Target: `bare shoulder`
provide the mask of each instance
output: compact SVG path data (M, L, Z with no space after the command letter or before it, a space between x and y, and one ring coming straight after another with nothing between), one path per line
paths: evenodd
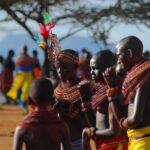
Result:
M143 93L146 93L150 91L150 78L143 83L145 84L142 84L141 89L143 91L145 92Z
M18 125L15 130L15 138L17 136L18 137L22 137L24 133L25 130L24 127L23 127L19 125Z

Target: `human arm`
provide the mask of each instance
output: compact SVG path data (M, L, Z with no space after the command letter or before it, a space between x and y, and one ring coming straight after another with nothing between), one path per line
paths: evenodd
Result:
M108 122L109 126L108 124L109 127L105 129L101 130L96 129L93 133L93 138L94 136L101 139L114 138L116 136L118 128L117 122L113 114L111 105L109 103L108 105Z
M87 129L87 128L83 131L82 136L84 139L95 138L101 139L114 138L116 136L118 128L118 126L114 116L113 115L111 105L109 105L108 108L108 119L109 127L102 130L92 127Z
M53 110L57 113L58 113L62 116L63 116L66 115L64 116L68 115L68 114L70 111L72 107L72 105L69 101L65 100L59 100L55 99L55 104L53 106Z
M64 125L62 129L62 134L63 136L62 141L62 145L64 150L71 150L72 149L71 146L71 141L70 134L68 126L64 123Z
M22 150L23 142L22 133L21 135L22 131L21 133L22 128L20 126L16 127L16 128L14 136L13 145L13 150Z
M95 126L96 119L95 116L95 112L93 110L91 105L92 89L91 83L87 80L84 80L80 82L78 86L79 92L80 92L81 100L81 106L82 110L84 113L87 121L89 125L89 127L94 126Z
M111 105L112 111L113 114L115 118L119 125L119 120L124 117L127 116L127 106L122 103L123 96L121 95L123 94L119 94L116 96L112 97L108 97L109 104Z
M141 122L143 118L143 115L146 104L146 101L150 99L146 98L148 97L149 93L150 92L148 87L150 86L150 80L146 82L143 85L137 89L136 92L133 103L129 104L128 108L130 109L130 105L132 107L132 111L130 114L130 111L128 117L123 120L122 123L123 127L127 129L131 129L137 127Z

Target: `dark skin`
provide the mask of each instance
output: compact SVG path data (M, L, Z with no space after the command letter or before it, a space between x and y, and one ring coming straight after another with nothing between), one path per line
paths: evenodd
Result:
M30 87L29 104L31 107L33 111L33 112L26 117L30 117L34 115L32 114L38 114L39 119L40 120L44 119L44 121L42 121L38 124L35 124L38 120L35 116L30 119L26 120L34 123L25 124L17 126L15 133L14 138L13 150L22 150L23 146L23 142L24 144L25 142L26 150L47 150L51 149L56 150L61 150L61 142L62 144L63 149L67 150L71 150L70 133L68 127L65 123L65 122L59 119L52 111L52 107L53 97L52 99L53 92L53 88L51 82L47 79L43 78L39 78L35 80L34 80L31 85ZM36 122L33 121L36 120Z
M92 137L97 137L98 139L102 139L113 138L119 134L120 132L120 130L117 123L116 117L119 117L115 114L114 116L113 112L114 112L112 105L109 104L107 99L104 102L99 105L99 107L106 111L101 112L97 111L96 114L96 128L97 128L96 132L94 131L95 129L94 127L91 128L92 134L91 132L91 137L89 137L89 128L84 129L83 132L82 136L83 142L83 148L86 150L90 150L89 145L87 145L86 140L87 140ZM101 62L99 57L92 57L91 61L90 62L91 71L92 79L94 79L96 83L97 82L101 83L106 84L103 77L102 73L104 70L103 66L106 66Z
M142 85L142 86L137 89L136 94L134 98L133 103L130 103L128 106L128 117L124 120L123 125L124 127L128 129L141 128L146 126L150 126L150 116L148 115L150 112L150 100L149 102L150 94L150 90L149 88L150 84L150 80L149 80ZM127 72L142 59L142 52L137 54L136 50L132 49L134 50L129 51L122 48L124 45L124 43L122 43L119 48L116 49L116 53L118 60L118 64L122 64L122 65Z
M126 118L123 122L123 126L127 129L133 129L140 128L148 126L150 126L150 115L149 117L150 111L150 100L149 102L150 96L150 88L149 90L150 84L150 80L147 80L143 85L136 90L136 94L135 95L134 100L131 101L127 107L128 107L127 117ZM136 40L136 38L131 36L124 39L119 42L116 47L117 62L117 66L121 66L123 67L119 69L124 69L128 74L128 71L137 64L138 64L143 57L142 54L143 46L141 42ZM110 74L112 74L113 70L112 68L108 68L105 72L104 75L106 79L110 86L111 86L110 81L112 77L112 75L110 78ZM116 111L116 109L113 110Z
M69 101L63 100L56 100L57 102L54 107L54 110L59 113L60 117L67 123L70 129L71 136L71 140L74 141L81 138L82 130L83 128L88 126L88 123L83 112L81 112L74 118L69 118L71 117L67 114L71 111L72 107L81 108L81 101L79 101L72 105ZM56 68L58 75L60 79L60 86L65 89L66 88L77 85L81 80L78 77L77 79L76 73L77 69L77 65L71 64L66 64L57 60L55 63Z
M40 150L47 149L60 150L60 144L62 141L62 145L65 150L71 150L70 139L69 131L67 126L65 125L67 124L61 123L63 124L56 125L56 124L51 126L43 125L43 128L39 128L39 126L34 126L34 125L27 127L18 126L16 129L14 137L14 141L13 150L22 150L24 142L26 145L26 149L29 150ZM49 111L50 106L49 108L46 104L44 107L36 106L34 106L34 111Z

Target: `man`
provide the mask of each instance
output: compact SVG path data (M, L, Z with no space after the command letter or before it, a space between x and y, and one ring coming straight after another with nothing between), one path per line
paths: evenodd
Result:
M90 60L92 56L92 55L88 50L84 48L83 50L82 48L82 53L79 60L79 70L78 70L80 78L91 80L90 67Z
M55 97L57 102L54 107L55 110L60 116L68 125L70 130L73 149L74 150L78 150L82 149L81 146L81 141L82 129L89 126L86 119L84 114L81 110L81 103L82 99L80 94L79 87L78 87L81 80L77 76L77 72L78 64L79 60L78 53L73 50L69 49L67 49L59 52L56 57L55 64L58 75L60 79L60 83L59 84L56 88L54 92Z
M41 70L40 63L38 59L38 53L36 49L34 51L33 49L32 55L33 53L33 58L32 56L33 62L33 71L34 79L40 77L41 75Z
M14 137L14 141L13 150L22 150L23 143L25 143L26 150L61 150L61 142L64 150L71 150L71 148L69 130L65 122L58 118L54 112L52 112L53 94L53 88L52 84L48 79L44 78L38 78L33 81L30 87L29 102L30 106L33 108L33 112L32 112L25 117L22 123L18 126L17 126Z
M113 112L111 105L110 105L108 100L108 96L106 92L108 88L108 86L103 77L103 73L107 67L114 66L116 62L115 56L111 51L107 50L102 50L95 54L92 58L90 62L91 72L92 77L95 81L95 85L94 86L91 90L92 94L91 101L91 106L94 110L96 114L96 127L89 128L85 128L83 131L83 146L84 150L89 150L93 148L92 144L90 142L90 138L94 139L96 143L95 147L99 148L99 150L116 150L122 146L122 150L124 147L124 150L127 148L125 148L126 146L125 145L121 145L122 142L125 142L125 137L121 135L121 131L117 123L117 119L120 114L114 115ZM121 106L119 102L118 103L118 107ZM90 109L90 107L86 110Z
M127 72L122 88L122 91L124 104L128 106L128 114L124 118L120 119L120 127L125 130L127 130L127 132L129 140L129 150L146 150L150 149L150 114L150 100L149 102L150 96L150 87L149 89L150 83L150 61L143 57L143 45L140 39L134 36L129 36L124 38L117 44L116 49L116 54L118 58L117 65L121 65L123 69ZM111 76L108 76L108 82L110 77Z
M21 49L21 53L16 59L15 65L16 67L16 73L15 78L12 85L11 89L7 92L7 96L13 100L15 100L15 102L18 98L18 92L20 92L19 100L19 104L24 108L26 113L28 112L27 104L29 89L30 84L33 78L33 74L32 70L33 62L32 58L28 55L28 49L26 45L23 45Z

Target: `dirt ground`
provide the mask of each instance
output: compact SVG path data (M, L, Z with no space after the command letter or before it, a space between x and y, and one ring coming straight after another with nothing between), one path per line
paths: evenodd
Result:
M14 105L1 105L0 108L0 150L12 150L13 138L13 134L16 126L20 123L24 116L23 114L23 110L18 106Z

